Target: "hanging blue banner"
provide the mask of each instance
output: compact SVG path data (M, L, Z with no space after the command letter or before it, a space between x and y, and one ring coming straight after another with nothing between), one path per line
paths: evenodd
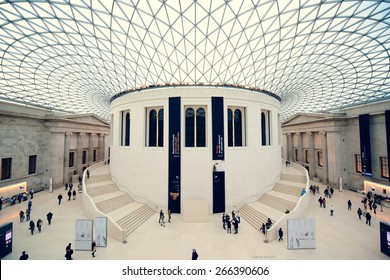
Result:
M361 152L362 170L362 174L363 176L372 177L371 151L370 140L370 134L369 117L368 113L363 115L359 115L359 121L360 143Z
M168 209L173 213L180 213L181 203L180 205L181 196L180 198L181 176L181 167L180 169L181 161L180 134L180 122L181 112L180 114L181 101L180 97L170 97L169 100L169 139L168 172Z
M224 114L223 101L223 97L212 97L212 146L213 144L212 151L212 156L213 160L224 160Z
M388 111L385 111L385 117L386 129L387 145L387 149L388 167L388 174L390 174L390 110L386 110ZM390 175L389 177L389 182L390 180Z

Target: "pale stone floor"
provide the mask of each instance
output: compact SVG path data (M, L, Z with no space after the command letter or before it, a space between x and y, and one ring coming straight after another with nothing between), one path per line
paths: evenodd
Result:
M328 200L328 208L332 203L335 208L335 214L332 218L329 214L329 209L320 208L317 201L320 195L310 195L310 206L306 218L314 218L316 222L316 249L302 250L287 250L285 241L265 243L263 235L241 218L239 234L228 234L222 229L221 220L221 215L211 215L208 223L191 224L181 222L180 215L172 214L172 222L164 228L158 224L158 213L153 216L128 237L128 242L124 244L109 237L107 247L98 247L95 260L128 260L132 259L145 260L190 260L192 248L197 248L200 260L287 260L291 259L302 260L386 260L390 258L380 252L379 229L379 221L384 221L390 223L390 209L383 207L383 213L379 210L373 218L371 227L358 220L356 212L357 207L361 207L361 195L348 190L342 192L336 191L334 197ZM0 213L0 223L13 222L14 235L13 240L13 252L4 258L4 260L17 260L24 249L29 255L31 260L64 260L65 247L70 242L74 244L75 219L85 219L80 194L76 200L67 201L65 191L58 189L51 193L45 190L34 195L31 218L35 221L39 218L44 220L42 232L31 235L27 222L20 223L18 214L21 209L26 210L27 202L4 208ZM74 260L93 260L89 251L75 251ZM49 210L54 214L52 225L48 226L46 219L46 214ZM61 191L65 198L60 206L57 202L57 196ZM347 211L347 202L349 198L353 202L352 211Z

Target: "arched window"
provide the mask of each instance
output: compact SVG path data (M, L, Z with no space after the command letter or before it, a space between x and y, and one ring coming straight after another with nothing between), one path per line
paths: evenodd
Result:
M265 146L271 145L271 128L270 121L271 111L267 110L262 110L261 113L261 143L264 147Z
M146 143L145 145L149 147L163 147L164 143L164 109L160 107L154 107L152 108L146 108L147 123L146 128L147 133L146 136Z
M233 146L233 113L231 109L228 109L228 118L227 116L228 122L228 146Z
M185 134L186 132L185 145L187 147L194 147L195 145L195 136L194 138L195 132L195 126L194 109L192 108L187 108L185 111Z
M245 138L245 108L238 107L230 107L227 112L227 116L228 138L228 146L232 147L234 146L238 147L239 146L244 146L246 145Z
M205 114L205 110L202 108L198 108L196 112L196 146L199 147L205 147L206 145L206 127Z
M242 114L240 110L238 109L237 108L234 112L234 146L243 146L242 143Z
M157 146L157 114L156 110L152 109L149 113L149 141L148 145L149 147L153 147Z
M126 114L125 123L125 146L130 146L130 113L128 113Z
M202 107L193 106L186 109L185 112L185 147L206 147L206 110Z
M261 115L261 133L262 145L265 146L266 144L266 118L264 112L262 112Z
M163 138L164 132L163 134L164 128L164 109L160 109L158 112L158 145L159 147L163 147Z
M126 111L122 111L121 114L121 138L120 145L123 146L130 146L130 111L128 110Z

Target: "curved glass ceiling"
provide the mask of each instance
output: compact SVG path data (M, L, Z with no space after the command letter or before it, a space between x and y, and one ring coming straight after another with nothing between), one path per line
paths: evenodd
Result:
M77 113L94 113L107 120L111 96L128 89L147 85L177 83L221 83L236 84L264 89L279 95L282 100L282 115L284 119L297 112L322 112L390 98L389 58L390 40L390 1L379 1L243 0L97 0L31 1L0 1L0 98L49 108Z

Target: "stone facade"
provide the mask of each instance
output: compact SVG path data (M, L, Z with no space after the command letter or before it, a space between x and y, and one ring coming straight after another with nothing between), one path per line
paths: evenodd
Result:
M17 183L26 181L28 189L48 188L52 177L53 188L62 187L64 183L80 175L86 167L108 158L108 146L109 124L95 115L88 114L76 115L66 115L40 109L5 103L0 103L0 159L7 158L12 158L11 178L0 180L0 188ZM29 157L36 155L36 171L29 175ZM69 167L69 152L74 152L74 165ZM0 160L0 173L2 169L2 161Z
M387 150L387 143L390 139L386 139L385 111L390 107L390 102L367 105L343 110L336 113L324 114L313 114L301 113L296 115L282 123L283 147L283 158L298 163L308 169L310 177L333 186L339 187L340 182L344 188L364 189L364 180L366 180L388 184L390 179L382 177L381 170L380 157L388 157ZM360 154L359 114L369 114L372 168L373 174L370 178L365 177L357 170L355 156Z

